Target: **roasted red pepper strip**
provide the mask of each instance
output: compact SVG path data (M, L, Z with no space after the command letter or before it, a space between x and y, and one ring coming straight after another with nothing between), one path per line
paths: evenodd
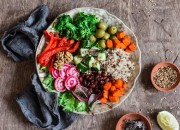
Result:
M45 29L43 32L43 33L47 39L50 39L51 36L50 35Z
M54 68L53 69L53 64L55 60L56 56L54 55L53 55L50 62L49 68L49 72L52 73L52 72Z
M54 41L54 34L50 32L50 40L46 47L43 51L42 53L47 52L45 51L49 50L52 45Z
M56 48L58 43L58 40L54 40L53 44L51 45L50 49Z
M68 39L67 42L68 46L70 46L74 44L75 42L76 41L72 39Z
M77 41L73 47L68 50L68 52L72 53L76 51L79 47L80 43L80 41Z
M56 48L49 50L46 52L40 55L42 56L39 56L39 64L42 64L40 65L46 66L49 62L52 56L53 55L61 51L65 51L69 49L69 47L59 47L57 48Z
M56 46L61 47L62 46L66 46L67 40L66 36L65 38L64 36L60 41L58 45Z

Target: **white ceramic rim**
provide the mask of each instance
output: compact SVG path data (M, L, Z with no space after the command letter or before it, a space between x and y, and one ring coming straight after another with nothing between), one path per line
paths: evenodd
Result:
M55 22L58 17L62 15L76 10L87 9L101 10L101 11L105 12L112 17L116 18L116 19L122 23L120 24L124 24L122 25L127 28L133 35L136 42L137 48L137 49L139 52L139 72L134 80L132 87L129 91L127 95L121 100L119 104L112 108L102 112L96 113L94 113L94 115L101 114L109 111L112 110L117 107L121 105L129 96L133 90L135 86L135 84L141 72L141 53L138 42L137 38L132 30L127 26L126 25L123 21L114 15L111 14L107 11L103 9L91 7L82 7L78 8L75 8L69 11L59 14L55 19L49 26L46 30L50 29L53 23ZM37 74L40 80L40 78L38 73L38 69L37 64L38 64L36 59L37 55L37 50L40 44L38 44L38 45L36 49L35 56L35 62ZM75 113L85 115L92 115L91 113L83 112L78 112L74 111L73 113ZM40 43L42 39L44 36L43 34L39 42ZM43 85L41 81L42 87Z

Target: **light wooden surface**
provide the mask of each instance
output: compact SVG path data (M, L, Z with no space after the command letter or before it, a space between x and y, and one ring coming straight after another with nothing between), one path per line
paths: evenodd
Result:
M123 20L135 33L139 41L140 48L142 52L142 72L136 84L134 91L122 105L107 113L95 116L81 116L66 130L114 130L118 119L124 114L130 112L141 112L149 117L153 125L153 130L160 130L156 122L156 116L158 111L167 110L174 114L179 122L180 120L180 97L179 99L180 91L179 86L175 91L166 93L159 92L154 89L150 81L150 73L153 66L160 61L168 61L173 62L180 67L180 0L174 0L151 0L79 0L14 0L0 0L0 35L1 37L4 31L21 21L26 19L31 10L41 3L47 4L50 8L51 11L49 19L49 23L59 14L74 8L88 6L96 7L105 9ZM0 130L38 130L24 118L15 100L16 96L23 91L30 82L31 76L34 71L34 65L33 61L28 61L20 63L15 63L12 59L7 57L7 55L0 46Z

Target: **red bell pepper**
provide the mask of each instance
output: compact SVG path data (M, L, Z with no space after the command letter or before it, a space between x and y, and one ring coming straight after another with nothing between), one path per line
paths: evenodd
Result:
M56 56L54 55L53 55L50 62L49 68L49 72L52 73L52 72L54 68L53 69L53 64L55 60Z
M43 51L42 53L47 52L45 51L49 50L52 45L54 41L54 34L50 32L50 40L46 47Z
M43 33L47 39L50 39L51 36L50 35L45 29L43 32Z
M59 47L64 46L66 46L67 40L66 36L65 38L64 36L60 41L57 46Z
M75 51L79 48L80 44L80 41L77 41L73 47L68 50L68 52L72 53L77 52Z
M49 62L52 56L57 53L61 51L65 51L69 49L69 47L59 47L57 48L56 48L49 50L46 52L41 54L38 58L39 65L40 64L44 66L48 66L47 65Z

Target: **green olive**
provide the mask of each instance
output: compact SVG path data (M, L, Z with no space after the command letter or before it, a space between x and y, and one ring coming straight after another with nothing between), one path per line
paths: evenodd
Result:
M110 34L106 32L104 36L103 35L103 39L108 40L110 36Z
M96 37L94 35L90 35L89 39L91 42L95 42L96 41Z
M106 41L105 40L102 40L98 41L98 42L100 46L100 47L105 48L106 48Z
M117 39L118 38L114 35L113 35L111 36L110 37L111 40Z
M113 35L114 34L117 32L117 28L114 26L110 26L108 29L109 34Z
M107 23L103 22L99 22L97 26L98 26L98 28L105 30L106 30L108 26Z
M98 29L96 32L95 36L97 37L95 38L101 38L105 35L105 31L102 29Z

